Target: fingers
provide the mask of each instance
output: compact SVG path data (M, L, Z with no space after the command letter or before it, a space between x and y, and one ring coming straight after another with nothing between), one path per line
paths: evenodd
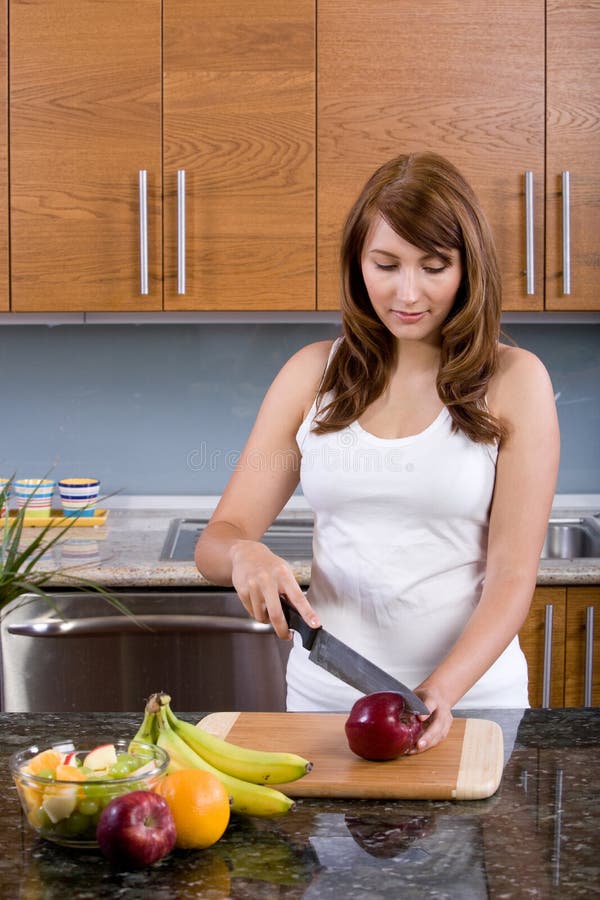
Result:
M291 635L282 609L280 597L284 595L311 627L318 627L320 623L317 616L297 582L291 569L287 562L274 554L260 542L243 541L238 543L235 550L232 572L232 582L246 611L257 621L265 623L270 622L278 636L283 639L290 639Z
M448 735L452 722L452 715L450 710L442 707L438 707L433 710L431 714L423 723L423 732L418 741L415 752L420 753L432 748L443 741ZM431 708L433 704L429 703L427 705Z

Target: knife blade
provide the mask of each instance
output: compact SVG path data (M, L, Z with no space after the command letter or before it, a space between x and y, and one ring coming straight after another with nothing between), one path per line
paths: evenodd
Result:
M303 645L309 652L309 659L314 663L349 685L366 694L383 691L393 691L402 695L409 710L418 714L429 715L429 710L423 702L412 690L348 646L321 627L313 628L304 621L298 612L285 598L281 597L282 608L289 628L299 633Z

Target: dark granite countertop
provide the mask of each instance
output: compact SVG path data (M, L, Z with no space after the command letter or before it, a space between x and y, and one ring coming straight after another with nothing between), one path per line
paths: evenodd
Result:
M129 738L139 727L140 714L0 714L0 788L5 798L0 826L0 896L6 900L29 898L71 900L75 898L149 898L306 898L378 898L478 900L482 898L588 898L598 895L600 883L600 808L597 773L600 769L600 709L496 710L461 713L499 721L505 734L506 764L500 788L489 800L460 802L301 800L293 812L277 820L236 819L219 842L205 851L177 851L148 870L116 873L98 852L65 850L39 839L24 821L8 769L8 755L34 742L44 746L62 739ZM188 713L184 717L197 722L202 713Z

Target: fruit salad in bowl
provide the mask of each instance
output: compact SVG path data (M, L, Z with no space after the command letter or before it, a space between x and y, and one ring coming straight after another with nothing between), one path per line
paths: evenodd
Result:
M44 838L66 846L86 848L98 846L95 829L103 809L113 798L129 792L154 789L165 775L169 762L169 755L160 747L140 741L117 740L111 743L101 743L86 749L76 747L73 742L62 742L45 749L35 745L11 755L10 768L26 818L37 833Z

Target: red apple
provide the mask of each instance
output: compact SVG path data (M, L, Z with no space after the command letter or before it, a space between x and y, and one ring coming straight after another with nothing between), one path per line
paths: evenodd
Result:
M418 716L406 709L405 703L401 694L389 691L369 694L356 701L345 724L346 735L350 749L356 754L364 759L376 761L391 760L407 753L415 747L422 730L422 725Z
M115 798L109 802L102 812L98 823L96 835L100 848L106 857L115 865L121 867L140 867L150 865L168 854L175 847L176 831L174 819L167 803L162 797L152 791L134 791Z

